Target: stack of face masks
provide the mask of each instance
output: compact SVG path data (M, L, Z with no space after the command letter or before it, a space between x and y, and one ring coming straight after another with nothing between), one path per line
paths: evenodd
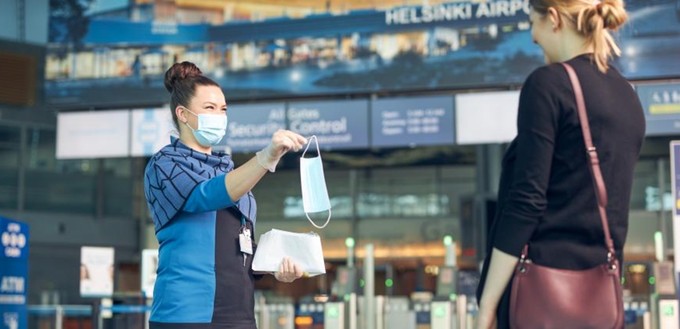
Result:
M273 229L259 236L258 248L253 260L252 269L257 272L275 272L279 271L282 260L287 257L293 260L302 270L306 276L314 276L326 273L322 247L320 237L315 233L296 233Z

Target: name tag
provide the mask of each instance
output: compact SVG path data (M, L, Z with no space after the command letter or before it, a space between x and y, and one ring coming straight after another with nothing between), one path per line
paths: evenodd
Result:
M250 231L249 229L244 229L242 233L239 234L239 238L240 250L243 253L252 255L253 253L252 243Z

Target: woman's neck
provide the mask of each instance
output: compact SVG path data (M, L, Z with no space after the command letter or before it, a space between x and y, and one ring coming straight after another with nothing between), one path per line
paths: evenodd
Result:
M592 45L587 45L586 38L579 34L574 30L569 29L564 31L562 38L561 49L559 55L558 62L563 62L584 54L589 54L594 52L594 49Z
M180 136L180 141L188 147L196 151L207 154L211 154L212 152L212 148L210 147L206 147L198 143L193 136L189 136L185 135L184 136Z

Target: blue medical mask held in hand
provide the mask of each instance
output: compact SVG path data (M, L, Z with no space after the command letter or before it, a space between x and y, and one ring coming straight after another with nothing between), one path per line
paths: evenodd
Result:
M321 229L327 226L331 217L331 207L326 185L317 137L312 135L300 159L301 190L302 194L304 212L311 224L316 228ZM315 213L328 211L328 217L326 223L321 226L316 225L309 216L309 213ZM317 156L312 158L306 158L304 157L313 139L316 142Z
M185 108L190 113L198 117L198 125L197 129L193 129L186 121L185 123L192 131L194 136L199 144L205 147L210 147L218 144L222 139L226 133L227 124L228 120L226 114L197 114Z

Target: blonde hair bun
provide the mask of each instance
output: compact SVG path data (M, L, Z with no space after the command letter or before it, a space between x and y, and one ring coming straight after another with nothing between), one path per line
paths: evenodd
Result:
M603 21L603 28L611 30L616 30L626 22L628 18L628 16L624 8L624 4L622 0L603 0L598 4L596 5L597 11L599 15Z

